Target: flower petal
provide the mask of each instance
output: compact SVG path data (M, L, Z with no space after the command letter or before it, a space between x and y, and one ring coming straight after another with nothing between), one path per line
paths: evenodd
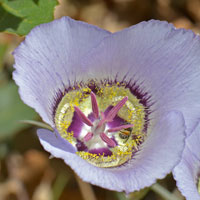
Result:
M181 162L177 165L173 171L173 174L176 181L179 189L183 195L184 196L185 196L187 200L200 200L200 194L198 193L197 186L198 180L200 177L200 153L199 155L200 149L200 123L199 123L193 132L186 140L186 146L184 150Z
M42 133L38 132L40 140L45 149L50 152L53 156L61 158L80 176L83 180L99 186L113 190L130 192L141 189L154 183L157 178L163 178L166 174L170 172L180 159L181 155L184 145L184 129L185 129L183 117L180 112L172 111L163 117L161 121L157 124L151 134L146 140L143 144L141 149L135 157L130 162L123 166L116 168L99 168L92 165L75 154L58 150L56 139L54 134L47 130Z
M191 136L186 139L186 147L192 152L195 157L196 155L196 157L200 162L200 122L195 128L195 129L191 135ZM199 167L200 169L200 166Z
M65 88L72 86L73 88L75 82L79 80L78 76L82 74L80 63L80 58L86 54L89 50L97 45L105 36L109 35L109 32L83 22L73 20L67 17L63 17L50 23L40 25L33 29L19 47L14 51L15 63L14 67L16 69L13 75L14 79L19 87L19 90L21 97L25 103L32 107L42 116L43 120L53 126L52 113L56 102L59 98L59 93L64 92Z
M173 25L166 22L152 20L147 22L143 22L129 28L113 34L106 38L90 53L85 57L83 63L86 73L84 73L85 77L85 80L91 79L115 81L125 81L132 85L136 86L136 88L140 90L142 94L148 93L152 104L151 110L156 111L152 113L151 118L159 119L163 112L167 112L171 110L179 110L183 113L187 127L187 134L191 131L197 123L200 111L200 103L199 105L200 94L199 90L200 86L200 38L191 31L182 29L176 29Z
M45 149L46 151L51 152L54 157L62 158L64 157L60 156L59 157L59 152L62 155L62 153L68 152L71 153L75 153L76 151L76 150L68 141L64 139L57 133L56 132L54 133L46 129L38 129L37 132L37 134L41 143Z

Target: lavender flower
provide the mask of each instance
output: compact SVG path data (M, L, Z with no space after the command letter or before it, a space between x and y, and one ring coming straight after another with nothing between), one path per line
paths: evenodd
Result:
M130 192L141 189L152 184L158 179L164 178L179 161L184 147L185 129L189 133L193 128L198 118L200 111L199 101L200 75L200 39L193 32L182 29L175 29L170 23L153 20L144 22L113 34L91 25L65 17L34 28L14 53L15 61L15 70L13 76L18 86L22 100L37 111L46 123L50 124L53 128L55 133L42 129L38 130L38 136L43 147L55 157L63 159L83 180L99 186L113 190Z
M185 148L183 152L182 158L180 162L175 168L173 171L174 178L176 179L178 188L180 189L181 193L185 196L187 200L200 200L200 124L198 124L194 131L192 133L186 140L186 144Z

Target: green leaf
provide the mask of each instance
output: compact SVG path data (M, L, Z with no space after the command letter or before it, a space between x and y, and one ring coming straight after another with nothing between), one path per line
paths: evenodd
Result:
M53 18L54 9L57 4L57 0L0 0L0 31L12 33L20 35L24 35L28 34L31 29L40 24L45 23L52 21L54 17Z
M24 104L21 100L18 94L18 89L16 85L11 81L10 83L0 86L0 140L10 137L19 131L29 126L29 125L21 123L19 123L19 120L23 120L30 119L30 120L34 119L38 116L35 111Z

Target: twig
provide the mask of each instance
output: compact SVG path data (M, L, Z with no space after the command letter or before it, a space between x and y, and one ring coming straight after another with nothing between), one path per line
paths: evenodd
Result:
M80 189L82 195L84 200L97 200L95 196L94 192L91 185L89 183L83 182L76 174L75 176Z
M49 125L42 122L40 122L32 120L21 120L18 122L28 124L40 127L41 128L43 128L53 131L53 130Z
M62 173L60 173L57 177L53 186L53 188L54 200L58 200L60 197L65 187L66 186L70 179L70 175L67 176Z
M172 193L174 195L180 199L180 200L184 200L185 199L182 195L180 191L176 188L175 188Z
M126 193L120 192L116 192L115 194L118 200L130 200L130 198L126 197L125 194Z
M157 183L151 186L151 190L158 194L160 196L165 200L180 200L180 199L171 193L166 189L159 184Z

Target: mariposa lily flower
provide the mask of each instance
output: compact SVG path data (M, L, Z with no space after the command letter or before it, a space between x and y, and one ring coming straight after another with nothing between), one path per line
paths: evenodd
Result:
M176 179L177 183L177 185L182 194L186 197L187 200L200 200L200 124L197 125L197 126L190 136L186 139L186 143L182 158L180 162L175 168L173 171L174 178Z
M14 51L15 63L14 79L19 87L19 92L23 101L37 111L45 122L52 126L54 133L48 130L42 129L38 130L38 136L43 147L55 157L63 159L84 181L112 190L130 192L141 189L152 184L158 179L164 178L180 160L184 146L185 130L189 133L193 128L199 116L200 110L199 102L200 74L200 39L193 32L182 29L175 29L173 25L164 22L153 20L141 23L113 34L91 25L65 17L49 23L38 26L32 30L18 48Z

